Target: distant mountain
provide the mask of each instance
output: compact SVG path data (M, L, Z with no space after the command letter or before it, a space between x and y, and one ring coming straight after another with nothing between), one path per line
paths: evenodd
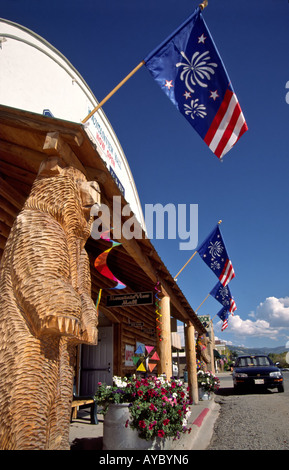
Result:
M279 354L284 352L287 351L286 347L284 346L279 346L274 348L272 347L252 348L248 348L239 346L235 346L227 345L227 346L231 351L235 351L238 355L252 355L263 354L267 355L270 353Z

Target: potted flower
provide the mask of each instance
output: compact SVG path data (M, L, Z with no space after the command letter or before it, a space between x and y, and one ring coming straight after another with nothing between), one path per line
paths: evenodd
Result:
M199 370L197 373L198 386L199 394L199 398L202 400L210 399L212 393L218 390L219 386L219 380L212 372L208 371Z
M175 379L168 381L164 376L143 378L134 376L128 379L116 377L113 378L113 387L101 383L96 393L96 402L102 405L105 414L104 425L103 448L116 450L123 449L157 449L164 448L164 442L167 438L178 439L182 433L191 432L187 425L187 420L190 414L188 398L188 389L181 380Z

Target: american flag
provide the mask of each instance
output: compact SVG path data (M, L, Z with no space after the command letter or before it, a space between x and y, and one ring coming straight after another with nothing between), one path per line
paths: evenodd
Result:
M222 328L221 326L221 331L222 331L228 327L228 320L225 320L223 323Z
M205 240L197 249L199 254L203 260L211 269L215 273L219 280L222 285L225 286L235 277L235 274L231 260L229 258L222 236L220 232L219 225L216 226L216 227Z
M224 286L222 285L220 281L214 286L215 287L211 290L210 295L213 297L225 307L229 312L233 314L233 312L238 309L237 308L235 301L232 296L231 293L230 289L228 285Z
M219 317L223 322L221 329L221 331L222 331L228 327L228 320L229 314L226 308L222 308L217 314Z
M161 44L144 59L145 64L155 80L171 100L177 108L194 128L217 157L222 158L248 129L247 125L236 95L232 87L231 82L215 44L203 18L200 8L198 6L193 14Z

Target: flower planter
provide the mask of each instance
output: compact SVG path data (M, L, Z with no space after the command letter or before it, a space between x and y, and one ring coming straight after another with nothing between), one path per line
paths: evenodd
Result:
M188 388L178 379L167 380L163 375L144 378L133 376L129 378L113 377L113 386L99 383L95 396L97 403L103 407L104 420L103 437L103 450L171 450L175 439L180 438L182 434L192 431L187 426L187 420L190 414L188 395Z
M200 370L197 372L197 376L199 391L199 399L202 400L210 400L211 398L211 394L213 394L219 387L219 379L211 373L213 372Z
M199 400L210 400L211 398L211 392L202 387L199 387L198 391L199 393Z
M166 440L164 439L157 438L148 441L139 437L137 430L133 429L129 426L125 426L130 417L129 412L128 403L122 403L120 404L110 404L104 419L103 436L103 450L161 450L166 448Z

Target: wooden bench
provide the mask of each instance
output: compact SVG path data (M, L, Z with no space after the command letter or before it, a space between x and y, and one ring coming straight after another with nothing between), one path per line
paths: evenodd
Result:
M71 421L77 418L77 409L79 408L81 409L90 408L90 414L91 424L98 424L97 411L97 404L93 397L78 396L74 395L73 394L73 398L71 408L72 406Z

